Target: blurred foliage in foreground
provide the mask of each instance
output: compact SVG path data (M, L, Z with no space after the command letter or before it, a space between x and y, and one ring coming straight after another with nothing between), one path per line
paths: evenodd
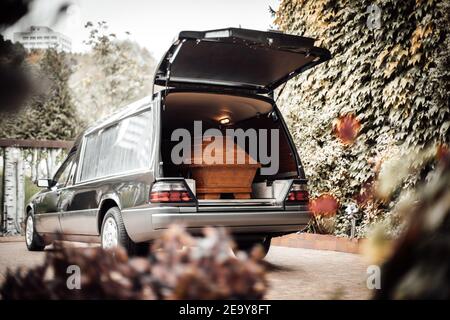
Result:
M14 44L0 35L0 102L1 100L0 111L12 112L18 110L30 95L31 87L31 79L29 79L29 71L26 62L26 53L23 47L19 44Z
M423 183L416 192L409 192L397 206L396 210L400 216L404 216L407 222L406 229L399 238L386 246L386 242L381 233L373 236L371 240L373 248L372 253L381 251L381 255L374 254L371 258L377 258L387 259L382 266L381 273L381 290L376 290L375 299L450 299L450 164L450 151L446 149L438 152L439 162L438 167L427 183Z
M326 193L335 196L340 205L337 217L330 219L322 219L323 224L315 231L349 235L352 223L345 211L350 205L357 203L360 209L356 217L356 236L364 237L372 224L389 217L398 200L396 193L386 202L367 200L379 172L387 162L405 157L409 154L420 154L426 147L450 143L450 68L450 2L445 0L418 1L372 0L353 1L347 0L283 0L275 14L275 24L284 32L317 38L316 45L329 49L333 56L331 60L308 71L288 83L279 100L279 105L286 116L310 183L312 198ZM340 127L338 121L348 115L354 115L359 122L357 128L359 135L352 144L346 143L349 139L336 140L335 129ZM401 182L398 191L415 186L435 165L431 164L417 175L412 175ZM380 10L380 26L372 28L369 22L378 16L368 10L370 5L377 5Z
M233 244L223 229L204 229L204 238L195 238L186 233L181 227L173 226L154 245L151 255L147 258L129 258L122 247L108 252L99 248L67 248L57 244L55 250L47 252L44 264L28 270L19 269L9 272L0 290L3 299L204 299L262 299L268 287L264 269L260 262L262 256L257 249L252 252L252 256L240 255L236 258L231 255L230 248ZM68 273L66 268L71 265L79 266L81 273L81 289L69 290L67 286Z

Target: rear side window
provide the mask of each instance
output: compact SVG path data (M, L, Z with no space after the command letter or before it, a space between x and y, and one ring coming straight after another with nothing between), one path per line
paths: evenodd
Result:
M114 125L93 133L86 137L84 153L81 171L80 181L84 181L148 168L150 167L150 153L151 141L153 128L151 124L151 112L147 111L138 115L127 118Z

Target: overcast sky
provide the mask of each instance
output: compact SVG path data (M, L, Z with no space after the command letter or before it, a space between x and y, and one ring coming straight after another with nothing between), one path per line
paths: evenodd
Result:
M54 18L54 14L58 7L57 3L63 3L70 0L35 0L32 12L4 33L7 38L12 38L13 32L23 30L32 25L43 25L48 26L71 37L73 51L83 51L87 49L82 41L88 37L84 26L87 21L106 21L110 27L110 31L115 33L120 37L127 37L124 33L128 31L132 34L129 37L148 49L158 60L166 50L177 33L182 30L204 30L227 27L240 27L253 29L266 30L270 28L273 20L269 12L269 5L276 10L280 0L163 0L159 1L153 0L71 0L71 5L63 16L57 22Z

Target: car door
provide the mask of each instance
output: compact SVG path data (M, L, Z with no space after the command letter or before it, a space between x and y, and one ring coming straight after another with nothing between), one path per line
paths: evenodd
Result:
M61 191L58 205L58 209L61 213L60 218L62 230L64 234L79 235L94 235L97 233L96 214L98 210L98 202L95 196L96 194L95 188L89 192L85 191L90 187L74 185L79 162L74 161L65 187Z
M35 215L36 227L39 232L48 233L52 233L61 232L60 213L58 209L58 205L61 189L65 187L73 162L73 154L70 154L57 171L53 179L52 186L47 191L40 194L36 200L35 209Z

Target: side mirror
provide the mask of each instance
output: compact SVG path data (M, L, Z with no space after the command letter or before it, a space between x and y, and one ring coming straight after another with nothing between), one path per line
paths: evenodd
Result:
M38 179L36 184L37 184L38 187L44 188L48 188L52 187L53 183L53 180L49 179Z

